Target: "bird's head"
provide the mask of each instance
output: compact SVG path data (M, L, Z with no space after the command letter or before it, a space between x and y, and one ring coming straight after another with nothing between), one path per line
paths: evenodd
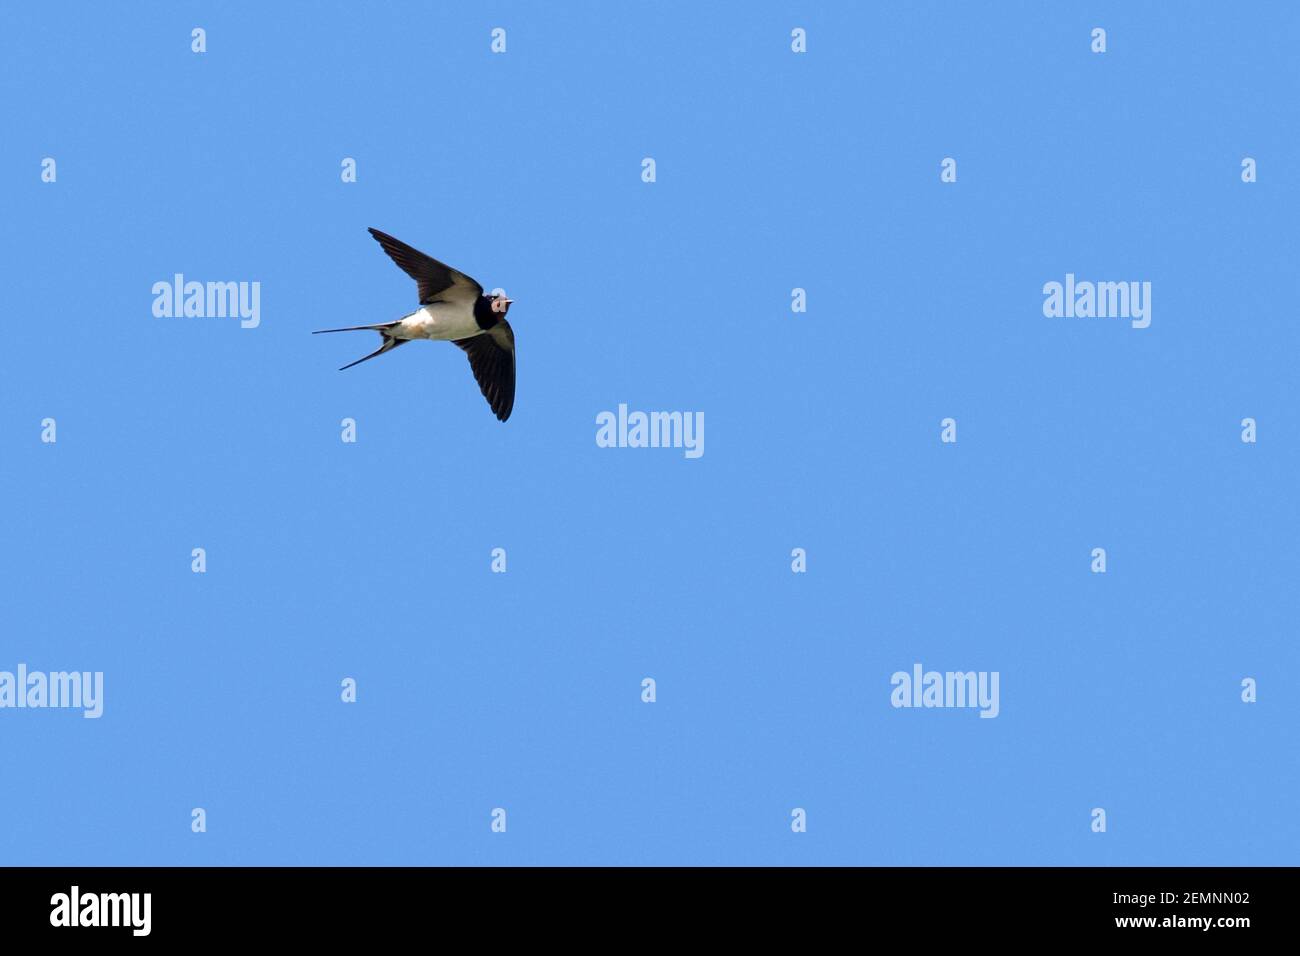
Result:
M503 295L499 294L495 294L490 297L490 310L495 313L502 315L506 314L513 300L507 298Z

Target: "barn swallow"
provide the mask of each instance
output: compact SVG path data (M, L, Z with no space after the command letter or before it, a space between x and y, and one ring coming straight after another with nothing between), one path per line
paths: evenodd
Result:
M417 339L450 341L467 353L473 375L496 417L504 423L513 410L516 378L514 333L505 316L513 300L499 294L487 295L477 281L383 232L370 228L370 233L399 267L417 282L419 309L393 322L323 330L312 333L371 330L381 334L382 344L377 350L341 368L347 369Z

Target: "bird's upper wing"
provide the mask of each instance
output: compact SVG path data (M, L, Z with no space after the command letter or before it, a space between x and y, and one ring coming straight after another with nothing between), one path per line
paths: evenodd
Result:
M371 227L368 231L382 246L395 263L417 282L420 304L427 304L440 297L447 299L461 298L471 301L484 293L483 289L475 280L419 251L401 241Z
M503 423L509 418L514 404L516 377L514 334L508 322L502 319L490 329L479 335L467 339L455 340L454 344L461 348L467 353L473 374L492 410Z

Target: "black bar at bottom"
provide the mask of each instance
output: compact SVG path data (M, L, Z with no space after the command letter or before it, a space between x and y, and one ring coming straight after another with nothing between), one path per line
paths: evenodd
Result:
M909 928L929 940L976 933L981 940L1097 936L1184 940L1196 935L1230 945L1253 934L1285 931L1285 901L1297 872L1288 868L563 868L235 868L16 868L0 870L0 921L7 941L34 936L94 943L114 937L202 943L277 939L378 942L428 932L489 931L494 941L518 931L525 942L554 934L580 936L599 927L629 934L629 944L643 933L715 931L735 939L847 931L860 936L888 928Z

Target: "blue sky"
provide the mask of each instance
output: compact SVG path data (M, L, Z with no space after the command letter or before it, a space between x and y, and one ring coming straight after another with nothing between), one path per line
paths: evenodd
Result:
M1294 277L1297 11L1274 4L623 4L155 4L133 14L87 5L8 5L0 15L0 231L7 255L4 373L0 377L0 669L103 671L104 717L59 710L0 710L0 862L11 864L1295 864L1297 857L1297 555ZM379 227L515 297L519 398L508 424L493 419L458 348L424 342L339 373L377 343L370 334L310 337L310 329L392 320L415 306L414 287L368 237ZM891 674L924 668L1000 673L1000 713L890 707ZM618 408L704 412L707 451L597 448L595 416ZM1065 277L1152 283L1152 322L1044 317L1042 287ZM261 283L261 321L153 317L151 286L173 277ZM790 51L792 28L806 28L808 53ZM507 53L490 52L492 28L507 30ZM342 678L357 680L357 703L340 702ZM939 182L944 157L957 159L957 182ZM1241 442L1242 418L1258 421L1258 442ZM1107 549L1107 573L1089 572L1095 547ZM1242 158L1257 160L1258 182L1241 182ZM791 313L793 288L807 289L807 313ZM1107 53L1089 51L1096 26L1107 29ZM791 573L794 547L807 549L807 573ZM191 53L192 28L206 29L207 52ZM957 420L957 443L939 441L945 417ZM791 809L807 811L807 833L791 832ZM1245 677L1258 681L1258 703L1241 702Z

